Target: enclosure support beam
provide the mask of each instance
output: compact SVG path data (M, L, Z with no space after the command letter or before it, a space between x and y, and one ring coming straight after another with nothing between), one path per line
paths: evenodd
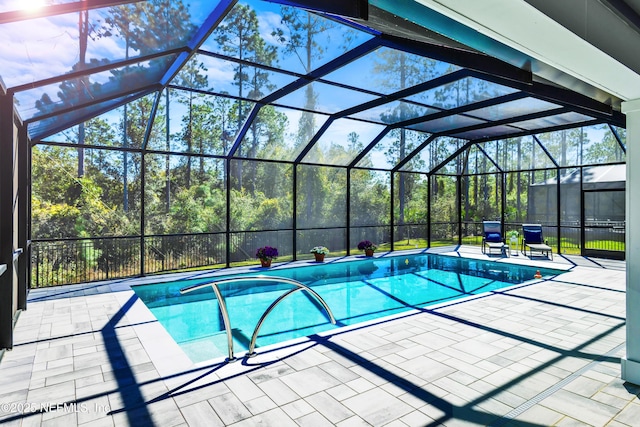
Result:
M621 376L623 380L640 385L640 309L640 248L640 192L631 190L640 187L640 168L632 167L626 167L626 174L626 265L626 356L622 358L622 369ZM640 98L622 103L622 111L627 115L627 165L631 166L640 164Z
M392 171L390 174L390 250L393 251L394 249L394 242L395 238L394 229L395 225L394 216L395 218L394 212L395 208L394 197L394 174Z
M348 256L352 253L350 252L351 248L351 190L351 173L352 169L348 167L346 170L346 201L345 199L346 207L346 255Z
M30 155L31 147L29 143L26 126L21 126L19 130L17 145L18 153L18 189L18 202L17 206L18 212L18 245L22 250L22 254L18 256L17 270L18 274L18 281L17 310L26 310L28 290L30 283L30 262L31 258L30 235L30 215L31 207L29 189L31 188L30 181Z
M146 272L145 266L146 262L145 257L145 251L146 215L146 205L145 200L144 193L143 191L143 195L140 199L140 233L139 250L140 260L139 264L140 272L140 276L145 276ZM141 183L141 188L146 188L146 163L145 158L144 151L141 157L140 175Z
M296 261L297 259L297 238L298 220L297 222L298 214L297 204L298 198L298 170L299 164L295 163L292 168L292 202L292 224L293 228L292 237L292 248L293 260Z
M462 195L462 184L461 175L457 175L456 178L457 205L456 208L457 212L458 224L458 245L462 245L462 200L461 202Z
M585 234L586 236L585 229L585 222L586 218L585 213L585 208L584 183L584 167L581 167L580 170L580 229L581 255L585 256Z
M0 151L2 155L0 159L0 219L0 264L1 268L0 273L0 349L11 349L13 345L13 322L17 304L17 280L14 260L15 240L14 227L17 217L14 207L16 181L15 170L16 139L14 132L13 93L0 94Z
M561 221L562 217L561 200L562 197L561 192L561 173L563 169L558 168L556 173L557 175L556 183L557 187L556 194L556 216L557 236L556 253L559 254L561 253Z
M507 178L505 173L502 171L500 172L501 182L501 216L502 234L504 237L506 232L505 227L506 214L507 198Z
M230 173L231 165L231 161L230 156L224 159L225 165L225 195L226 199L225 236L225 255L226 267L230 267L231 247L231 234L230 236L231 222L231 171Z
M432 231L431 224L431 196L432 192L431 189L431 185L432 179L434 179L431 175L427 175L427 232L427 247L430 248L432 239L431 238Z

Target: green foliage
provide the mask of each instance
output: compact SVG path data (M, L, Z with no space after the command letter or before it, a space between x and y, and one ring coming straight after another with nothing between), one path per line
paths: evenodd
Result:
M383 179L389 175L366 170L353 170L351 173L351 199L349 202L351 205L351 214L350 216L351 224L355 226L374 225L389 224L390 220L389 216L390 196L388 179Z
M232 221L231 225L233 230L255 230L287 228L291 225L291 204L285 199L266 197L264 193L259 192L253 195L248 194L246 191L240 191L232 190L232 202L231 211Z
M76 162L74 158L75 150L61 147L34 147L32 157L33 176L32 225L33 238L60 238L136 234L136 229L115 203L111 204L104 193L103 186L97 182L107 182L102 175L99 180L88 175L78 178L74 176ZM50 179L53 175L58 179Z
M40 238L56 238L69 237L70 231L75 234L75 228L76 220L80 217L81 213L79 209L66 203L56 204L43 204L39 199L34 199L32 206L32 218L33 236Z
M274 229L278 229L284 223L288 223L287 218L290 214L290 212L286 212L283 208L279 199L272 198L270 199L265 199L261 201L256 210L255 220L256 224L254 226L255 228Z

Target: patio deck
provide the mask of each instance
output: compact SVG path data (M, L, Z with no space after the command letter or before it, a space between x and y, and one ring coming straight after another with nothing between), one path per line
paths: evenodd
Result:
M130 289L130 284L157 281L157 277L32 290L27 311L20 314L15 331L16 345L0 361L0 423L12 425L108 426L112 425L205 426L227 425L240 426L413 426L444 425L543 426L554 425L633 426L640 417L640 388L620 380L620 358L625 352L625 263L556 255L553 262L531 261L522 255L498 261L570 267L570 271L555 278L362 324L287 344L260 348L258 356L226 365L221 359L194 366ZM485 258L478 247L462 247L455 251L439 249L452 255Z

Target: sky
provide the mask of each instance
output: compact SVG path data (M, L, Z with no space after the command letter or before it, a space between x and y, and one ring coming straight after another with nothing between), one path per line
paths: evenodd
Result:
M9 88L68 73L79 60L78 13L67 14L0 25L0 76ZM398 88L382 88L371 83L386 77L375 74L377 54L372 52L325 76L327 80L385 93ZM87 60L107 58L112 61L124 59L126 55L124 41L119 37L102 37L105 19L108 15L108 8L89 11L92 30L88 41ZM376 98L376 94L367 94L316 82L314 89L318 95L317 104L318 111L331 114ZM365 147L383 127L346 119L335 121L318 143L327 147L332 143L347 146L346 135L356 131ZM281 28L287 36L289 30L281 23L280 6L271 2L257 1L248 2L257 12L261 36L268 44L281 46L273 34L274 29ZM208 85L215 91L237 94L237 86L233 85L234 68L236 63L209 57L200 57L207 67ZM318 67L343 53L346 48L345 27L337 27L324 33L319 42L325 49L313 57L313 66ZM48 86L17 93L16 98L20 104L18 108L23 118L27 119L37 112L33 105L45 92L56 102L59 83ZM214 2L202 0L188 2L193 22L199 26L216 6ZM281 54L277 65L287 70L302 74L307 73L298 56ZM279 102L288 107L304 107L305 93L303 88L282 98ZM3 0L0 6L0 13L33 4L33 0ZM296 132L300 112L290 108L279 108L288 118L290 135ZM296 77L280 73L271 73L270 81L275 84L274 91L294 81ZM348 45L352 47L368 40L371 36L361 31L351 31ZM433 68L434 78L457 69L445 63L439 63ZM409 98L416 101L435 102L435 91L431 90ZM222 52L213 35L204 43L203 48L216 52ZM366 119L376 119L386 106L373 111L368 111L358 117ZM108 72L90 76L92 82L105 82L112 74ZM381 149L373 153L374 163L387 166ZM503 94L511 92L511 88L503 88L493 85L489 89ZM116 110L111 121L117 123L120 112ZM380 54L388 53L391 49L379 47ZM602 137L594 133L590 138L597 139ZM135 56L136 52L130 51L129 56ZM410 54L415 61L421 59ZM384 139L383 144L389 145L388 141ZM58 0L54 3L66 2Z

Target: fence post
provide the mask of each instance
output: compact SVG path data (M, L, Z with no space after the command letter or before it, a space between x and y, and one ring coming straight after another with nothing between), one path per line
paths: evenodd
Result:
M39 250L36 245L35 251L36 255L35 257L36 259L36 278L35 282L36 288L38 288L40 283L39 284L40 278L40 254Z

